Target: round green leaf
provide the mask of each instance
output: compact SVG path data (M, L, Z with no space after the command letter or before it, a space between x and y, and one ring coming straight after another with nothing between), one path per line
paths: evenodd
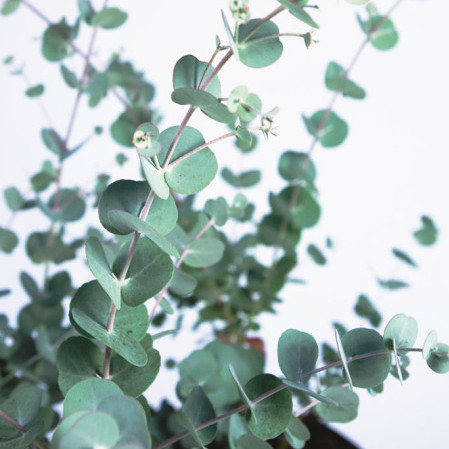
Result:
M318 346L315 340L310 334L293 329L289 329L282 334L278 342L278 362L281 370L288 380L296 381L300 379L303 374L312 371L315 367L318 356Z
M197 281L190 275L176 268L175 269L174 274L170 282L169 288L170 292L171 292L177 295L184 296L191 294L197 285Z
M415 319L402 314L398 314L389 321L384 331L385 346L393 350L393 339L395 342L396 347L399 351L404 348L411 348L416 341L418 333L418 325Z
M313 162L306 153L291 151L286 151L280 156L278 168L281 177L288 181L305 181L306 184L313 186L316 178L316 169Z
M111 233L120 235L129 234L130 232L123 232L114 226L108 215L111 210L119 210L128 212L133 215L138 215L142 206L149 194L150 190L147 183L143 181L119 180L109 185L103 193L98 206L98 213L101 224Z
M326 109L318 111L308 118L303 115L304 122L308 131L312 136L316 136L323 147L329 148L338 146L344 141L348 133L348 124L333 111L328 112Z
M138 215L151 190L146 181L119 180L109 185L103 193L99 203L98 210L100 220L102 224L109 232L120 235L129 233L121 230L114 226L108 215L111 210L118 210L127 212L134 216ZM147 217L146 222L162 235L166 235L173 229L176 224L178 216L177 208L172 196L170 196L165 200L155 196Z
M317 405L315 410L320 417L328 421L333 422L344 423L352 421L357 417L359 401L358 395L351 390L343 388L337 386L333 386L322 392L323 396L330 398L339 405L335 405L330 403L321 402Z
M12 186L7 188L4 191L4 197L6 202L8 206L11 211L16 211L21 210L25 202L19 190L15 187Z
M63 404L63 417L66 417L75 412L80 411L95 411L103 398L114 395L124 395L121 390L114 382L107 380L96 378L84 380L76 384L68 391Z
M113 29L119 27L126 21L128 14L118 8L110 7L111 8L106 8L94 14L91 19L90 24L95 27L100 27L104 29Z
M422 223L422 227L413 234L415 238L421 245L428 246L432 245L436 242L438 234L438 230L435 225L433 221L430 217L426 216L422 216L421 219Z
M271 246L274 245L278 245L284 247L291 248L295 247L299 240L300 239L301 231L294 223L288 222L284 233L280 234L279 232L285 219L283 216L272 214L265 216L259 224L258 232L258 236L263 244Z
M214 153L207 147L177 162L177 159L187 154L205 143L204 139L201 133L195 129L187 126L183 131L179 141L172 156L170 165L166 168L165 175L165 179L167 183L175 192L183 194L193 194L198 193L206 187L215 177L217 170L217 162ZM165 161L170 146L176 134L178 127L172 127L163 131L160 136L160 141L162 148L159 158Z
M256 436L264 440L274 438L283 432L289 426L292 410L292 398L291 393L288 389L284 389L270 396L255 404L252 411L247 411L246 418L249 430ZM249 381L245 386L245 391L249 398L253 400L269 391L282 385L282 381L270 374L260 374Z
M432 348L426 361L429 367L435 372L442 374L449 372L449 345L442 343L436 343Z
M59 373L58 384L64 395L74 385L83 380L94 378L102 374L104 354L96 344L89 340L83 337L71 337L60 345L57 355L57 362ZM150 335L146 335L141 342L142 345L148 356L148 360L145 366L137 367L131 364L119 355L115 354L112 356L110 370L110 380L117 384L124 393L129 396L136 397L143 393L152 384L158 373L161 365L159 353L152 346L152 339Z
M295 225L301 228L314 227L319 220L321 213L320 207L316 200L313 192L306 187L298 186L284 188L279 195L270 194L269 200L274 212L291 219ZM297 193L295 193L295 189L299 189Z
M77 221L84 215L86 208L85 201L79 195L78 189L61 189L59 192L52 195L46 204L43 203L39 203L40 208L44 214L48 216L52 221L69 222Z
M0 12L2 15L7 15L11 14L17 10L20 5L22 0L6 0L3 4L1 9Z
M118 143L126 147L133 147L133 137L136 127L141 123L154 121L153 113L149 109L142 107L133 107L132 110L127 110L120 114L118 118L112 124L110 128L112 138Z
M357 360L351 360L351 357L385 349L384 341L381 335L372 329L358 328L346 332L341 339L345 355L348 359L348 365L353 385L357 387L365 388L377 386L383 382L388 375L391 368L391 353L380 354Z
M149 324L147 311L144 305L137 307L127 307L124 303L120 310L116 311L114 326L111 331L107 331L107 325L111 303L110 299L98 282L92 281L81 286L76 293L70 305L70 314L74 324L81 328L87 336L92 336L114 350L128 361L137 366L144 366L147 362L147 355L142 346L139 342L146 333Z
M81 381L96 377L102 374L104 355L98 346L91 341L83 337L72 337L62 342L58 349L57 356L57 364L59 373L58 384L63 394L66 395L70 388Z
M55 62L63 59L74 54L74 50L71 44L72 40L78 35L78 26L73 27L69 26L63 18L59 23L50 25L44 33L42 41L42 51L43 55L47 60Z
M174 266L170 256L149 240L145 238L140 238L135 249L133 258L127 272L127 276L122 285L121 293L123 301L127 304L134 307L143 303L157 294L169 283L173 275L174 270ZM128 245L122 246L122 248L113 266L113 271L117 276L120 271L125 261L128 250Z
M371 17L369 24L370 29L369 34L369 38L371 43L376 49L381 50L388 50L394 47L397 43L399 39L399 35L395 28L393 23L390 18L385 18L379 15ZM381 26L377 28L377 24L381 19L383 22Z
M183 262L187 265L197 268L202 268L211 266L217 263L222 258L225 247L224 243L220 240L208 237L203 237L190 243L186 248L187 254Z
M106 328L108 320L111 302L109 297L97 281L91 281L82 285L77 291L70 304L70 310L72 314L78 310L83 312L102 326ZM116 312L113 332L118 331L123 333L139 342L146 334L149 325L147 309L144 305L133 307L128 307L123 303L121 309Z
M105 413L113 418L119 426L119 443L128 442L140 443L142 448L149 448L151 445L151 440L148 429L146 416L144 410L139 402L132 398L121 395L104 397L98 405L97 410Z
M14 232L4 228L0 227L0 251L2 251L8 254L12 252L17 245L19 240Z
M270 65L280 58L283 50L283 45L277 36L279 32L277 25L270 21L263 23L260 27L261 19L253 19L245 23L240 25L238 31L238 56L242 63L250 67L258 68Z
M198 89L200 86L200 82L204 81L212 74L214 69L207 62L199 61L194 55L186 55L179 59L174 67L173 76L173 86L175 90L179 88L189 88ZM218 77L215 76L211 81L205 90L217 98L221 96L221 86Z
M73 423L71 427L59 437L59 442L55 447L58 449L78 449L93 448L112 449L119 438L119 428L117 423L112 417L105 413L99 412L94 412L83 415Z

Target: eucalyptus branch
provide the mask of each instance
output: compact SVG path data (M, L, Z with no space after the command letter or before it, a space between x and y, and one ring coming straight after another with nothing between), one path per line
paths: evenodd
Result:
M125 98L118 92L116 88L109 89L116 98L126 109L130 115L137 125L139 124L139 120L135 114L131 106ZM27 0L23 0L22 3L25 6L32 12L42 20L49 26L54 25L54 24L51 20L32 4ZM69 42L69 44L74 51L85 60L90 62L88 67L96 73L100 72L90 61L90 56L82 51L71 39ZM65 38L66 36L62 33L59 34ZM60 31L56 26L56 32Z
M250 406L249 404L245 403L219 416L209 420L193 428L198 431L210 426L230 417L235 414L247 410ZM353 356L347 358L348 363L352 361L364 359L380 355L388 354L393 352L392 350L386 348ZM250 401L251 405L252 406L277 393L290 387L283 383ZM323 366L302 374L298 380L299 382L301 378L307 378L318 373L334 367L342 366L343 362L341 360ZM169 446L183 438L189 435L189 431L184 431L153 447L153 449L162 449ZM401 351L422 351L422 348L401 348ZM306 413L311 408L310 403L300 414ZM314 407L319 401L313 404Z
M154 306L149 315L149 320L150 324L161 301L164 295L169 287L168 283L164 288L158 295ZM213 219L210 219L200 230L193 239L193 242L197 240L213 225L214 221ZM188 253L187 247L182 253L177 261L175 265L176 268L179 268Z
M403 0L397 0L390 8L385 15L383 15L363 41L355 53L346 70L344 75L346 79L358 61L364 50L370 41L370 36L376 32L381 27ZM336 101L338 99L340 92L336 91L333 95L320 121L310 146L307 153L307 157L303 164L303 168L307 168L312 153L319 139L319 135L326 125L328 119Z
M340 92L336 91L332 96L330 101L322 117L321 118L310 145L307 151L307 155L302 165L302 169L305 170L309 165L313 151L319 141L319 137L325 126L334 107L335 103L339 97ZM353 69L366 47L370 41L370 36L381 27L403 0L397 0L390 8L387 12L376 24L370 32L370 35L366 36L352 58L345 72L344 76L347 77ZM297 183L294 187L289 203L289 208L291 209L297 201L301 186ZM280 227L280 235L284 235L287 229L288 223L288 217L284 217ZM275 251L273 259L276 260L277 252Z

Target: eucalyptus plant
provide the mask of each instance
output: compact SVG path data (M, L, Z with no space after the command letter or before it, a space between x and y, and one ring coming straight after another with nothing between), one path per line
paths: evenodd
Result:
M219 170L213 146L226 140L244 154L257 151L258 140L277 136L276 109L265 109L261 96L242 84L229 91L222 90L219 75L231 57L251 68L262 68L277 62L283 51L282 39L293 36L302 39L306 48L317 44L314 32L319 26L318 6L306 0L273 0L273 9L261 18L252 18L248 0L231 0L228 11L222 11L223 29L212 43L213 52L206 62L189 53L174 65L172 102L188 109L179 125L161 129L162 120L153 103L154 86L131 62L114 53L103 70L92 63L97 33L118 28L127 20L127 13L107 3L96 10L89 0L78 0L78 17L75 22L49 20L30 0L5 0L0 13L7 16L24 7L47 24L41 40L42 57L57 66L66 85L77 93L66 134L50 126L41 128L41 144L52 154L30 178L31 193L23 193L23 186L9 186L3 192L12 215L35 209L48 218L48 229L29 234L23 244L31 263L43 265L46 276L41 284L24 269L19 279L30 302L19 312L17 328L10 326L6 315L0 315L0 448L56 448L161 449L166 447L303 448L311 434L300 418L312 412L323 421L344 423L356 418L359 401L356 389L367 389L373 394L380 393L389 374L403 382L408 376L409 352L420 352L430 369L438 373L449 372L449 346L440 342L434 330L417 346L418 325L415 319L399 313L380 332L371 328L348 329L336 322L334 343L319 345L311 334L294 329L285 330L278 342L279 377L264 371L264 329L258 324L261 313L273 313L296 264L301 234L318 223L321 213L313 152L317 145L327 148L342 145L348 133L348 124L333 108L339 95L361 101L366 92L351 76L351 71L363 49L369 45L383 51L394 48L399 36L390 17L399 0L383 15L370 3L357 16L365 39L347 68L331 60L324 75L325 86L334 94L328 106L302 118L312 140L307 152L287 150L281 154L277 169L286 185L278 192L269 193L269 211L258 221L254 219L256 207L241 191L260 182L262 174L256 169L237 173L220 166L222 178L236 191L233 201L220 197L201 202L194 196L206 189ZM63 171L74 154L90 145L89 139L75 145L70 138L83 97L91 109L97 107L107 96L115 97L124 109L108 129L117 149L118 166L138 161L142 178L111 181L109 175L101 172L92 186L64 186ZM167 315L181 317L187 307L197 313L196 327L208 322L214 330L214 339L175 363L180 377L175 388L181 407L164 402L156 408L149 405L144 395L160 373L162 356L156 348L159 338L176 338L182 319L174 330L164 325ZM71 272L56 267L84 253L93 280L74 287ZM86 234L69 242L65 237L66 229L83 218L88 207L97 210L101 229L86 221ZM378 329L383 318L372 301L364 294L358 297L354 311ZM434 245L439 232L431 217L424 216L415 237L419 245ZM189 122L193 115L203 114L205 128L211 120L222 124L224 133L209 141ZM14 228L0 227L0 250L12 254L19 242ZM279 14L292 14L299 22L300 33L280 30L275 20ZM319 265L326 265L326 250L311 243L306 252ZM91 38L86 52L76 43L80 28L91 28ZM85 61L81 75L71 71L65 61L74 56ZM40 101L46 87L41 84L27 86L26 95ZM393 248L393 255L412 268L417 264L403 249ZM379 285L392 290L407 286L401 279L381 279ZM272 263L266 264L260 256L261 247L272 250ZM17 294L2 285L3 305ZM241 225L242 232L229 232L228 222ZM3 60L6 67L15 66L14 57ZM126 155L121 146L136 150ZM70 297L68 311L62 304ZM99 139L103 129L96 128Z

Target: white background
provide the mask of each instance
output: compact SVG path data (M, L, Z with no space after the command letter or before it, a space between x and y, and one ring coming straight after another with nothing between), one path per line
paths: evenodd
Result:
M449 98L446 30L449 5L445 0L420 1L404 0L392 17L401 37L396 49L384 53L368 46L350 76L367 90L366 100L338 99L334 110L350 123L349 138L337 149L316 148L314 155L323 214L318 226L304 233L297 276L307 280L307 286L290 286L281 294L286 301L278 307L279 314L263 316L269 371L277 375L276 344L282 331L291 327L312 333L320 341L334 341L330 322L337 320L350 327L367 325L352 312L357 295L364 292L375 302L386 320L400 311L417 318L420 328L419 345L430 329L437 329L441 341L449 342L449 290L448 281L449 217L447 197L449 193L447 127ZM301 40L286 38L282 60L265 69L250 69L231 61L220 74L224 93L243 83L262 98L266 110L278 105L282 109L276 120L282 134L262 144L255 154L241 157L229 142L214 147L221 167L225 164L237 172L258 165L263 171L264 185L244 192L260 205L259 217L266 208L266 193L284 185L276 173L277 159L285 149L307 150L311 139L304 129L300 116L326 107L331 97L323 82L326 65L332 59L346 66L364 38L354 16L364 10L341 1L323 1L314 16L321 26L315 37L321 42L307 51ZM154 104L164 117L160 129L179 123L187 109L170 103L172 69L179 57L190 53L205 61L213 51L216 33L226 42L219 9L228 13L226 0L194 0L110 2L131 13L127 24L117 31L99 31L93 63L102 68L113 50L134 62L158 88ZM338 427L366 449L391 448L447 448L448 377L430 372L418 354L412 354L411 377L402 388L393 378L386 381L385 394L372 398L362 392L358 420ZM0 188L16 185L24 192L30 192L28 178L38 170L44 158L52 158L40 142L39 129L47 124L36 101L22 95L26 87L23 78L10 76L8 66L0 66ZM42 99L56 128L64 136L75 95L61 84L58 65L44 62L39 52L40 40L45 24L23 7L16 15L0 19L0 58L15 54L16 67L25 62L25 72L31 84L44 83L47 89ZM91 185L98 171L114 172L114 179L139 176L133 152L125 149L131 160L123 171L116 170L112 159L121 148L107 137L95 140L67 162L63 177L64 185ZM23 268L42 280L42 266L30 266L20 247L11 258L0 254L0 288L13 287L14 294L0 300L0 311L9 313L13 322L15 310L26 301L16 278ZM83 100L70 144L74 145L87 136L95 125L108 125L121 110L111 95L99 108L90 111ZM48 224L38 213L27 212L14 217L0 204L0 225L14 227L23 241L32 229L45 230ZM412 234L420 225L421 214L431 215L440 230L437 246L425 249L414 242ZM324 268L315 266L304 253L305 243L314 242L323 248L327 235L335 241L335 250L327 253L329 262ZM76 1L35 0L34 4L55 21L64 13L74 18ZM172 355L176 345L178 358L190 353L199 336L183 333L183 344L160 341L158 348ZM176 373L163 373L149 391L152 402L171 392ZM199 127L207 141L227 131L198 114L191 123ZM411 288L393 293L378 288L376 278L399 278L411 283ZM410 268L392 258L391 247L398 247L410 253L420 265L418 270ZM308 30L286 13L276 21L284 32L303 32ZM274 0L259 0L252 5L253 17L263 16L278 5ZM232 197L233 193L217 178L204 195ZM90 278L81 253L74 281L80 283ZM83 62L75 55L66 64L79 74ZM82 28L80 46L86 50L91 30ZM67 229L68 238L78 236L83 231L75 225ZM381 12L387 11L393 1L381 0L376 3ZM97 224L96 214L91 213L91 221Z

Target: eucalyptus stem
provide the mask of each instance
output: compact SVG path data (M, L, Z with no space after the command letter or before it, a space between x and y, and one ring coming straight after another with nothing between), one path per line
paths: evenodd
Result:
M219 416L209 420L193 428L198 431L210 426L230 417L235 414L247 410L250 406L249 404L245 403ZM273 395L289 387L288 385L283 383L250 401L251 406L256 404ZM352 361L359 360L380 355L391 353L392 350L386 348L366 353L348 357L348 363ZM189 435L188 430L175 435L163 442L153 447L153 449L162 449L169 446L183 438ZM315 369L301 375L298 381L302 378L307 378L313 375L331 368L343 365L343 362L340 360ZM311 403L301 411L298 416L305 413L319 402L319 401ZM402 348L401 351L407 351L422 352L422 348Z
M154 306L149 315L149 320L150 324L161 301L164 295L168 289L169 285L167 284L164 288L158 295ZM200 230L193 239L193 242L197 240L213 225L214 221L213 219L210 219ZM182 253L174 266L178 269L187 255L188 253L187 247Z
M266 16L262 19L260 21L245 37L241 42L242 43L246 42L252 35L266 23L274 17L283 11L287 8L283 6L280 6Z
M179 163L189 157L195 154L211 145L219 142L231 137L235 136L237 133L236 131L232 131L203 144L184 154L170 163L168 164L167 168L169 168Z
M0 410L0 418L4 420L10 424L10 425L16 429L24 436L27 432L26 428L25 428L12 418L4 412L5 411ZM34 449L34 448L39 449L49 449L45 444L40 441L36 439L37 440L34 440L31 446Z

